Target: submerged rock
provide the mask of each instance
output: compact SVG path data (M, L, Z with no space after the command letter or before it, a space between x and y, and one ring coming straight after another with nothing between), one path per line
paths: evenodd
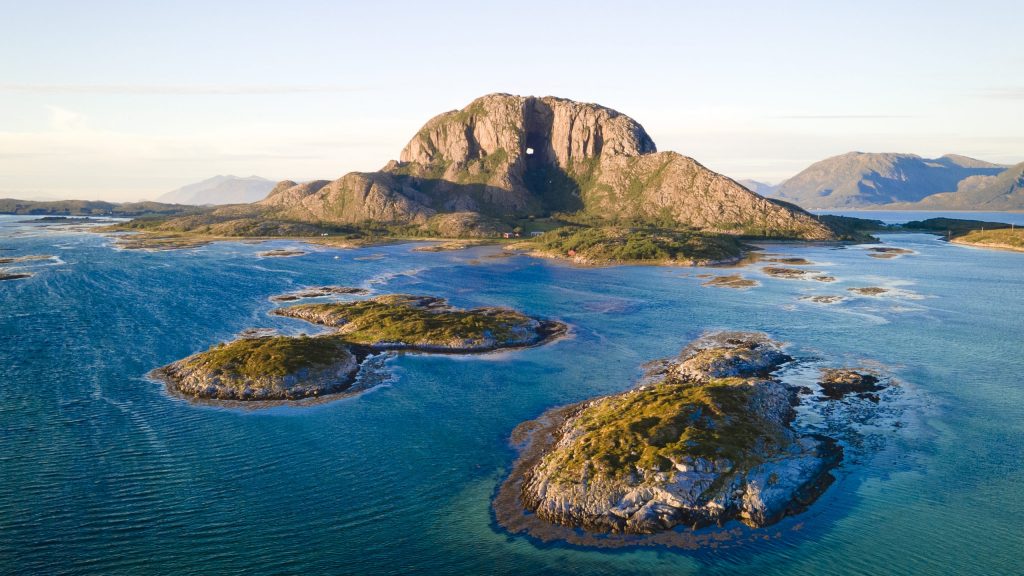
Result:
M890 291L888 289L879 287L853 287L846 290L860 295L867 296L875 296L883 294Z
M833 481L829 471L842 459L842 451L831 438L799 434L791 427L798 391L766 375L788 359L777 344L761 334L728 333L703 340L689 347L678 361L662 370L660 379L621 393L558 409L523 429L533 439L530 452L524 454L494 501L499 523L523 525L512 508L515 501L543 522L600 533L653 534L681 525L694 528L736 519L754 528L770 524L809 505Z
M310 287L270 297L270 301L277 302L285 302L303 299L316 298L335 295L364 295L369 293L368 289L356 287L338 286L321 286L317 287Z
M33 276L33 273L12 273L0 271L0 281L10 280L25 279Z
M300 250L278 249L275 249L256 253L258 257L277 257L275 258L292 257L306 255L308 252Z
M878 259L888 259L895 258L900 256L915 253L912 250L892 247L874 247L866 249L870 252L869 256Z
M799 298L800 300L807 301L819 304L833 304L841 302L845 300L844 296L836 295L807 295Z

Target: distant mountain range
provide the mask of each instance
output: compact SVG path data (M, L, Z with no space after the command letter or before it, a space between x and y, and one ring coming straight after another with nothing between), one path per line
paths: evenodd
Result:
M774 185L750 179L744 179L737 182L750 190L762 196L772 196L779 185Z
M276 182L256 176L240 177L229 175L219 175L214 177L170 191L158 197L156 201L164 203L199 205L215 205L245 203L255 202L264 199L273 188Z
M795 203L807 209L868 208L896 204L903 208L913 208L914 204L930 198L927 208L983 209L972 204L971 198L982 198L973 193L956 196L962 183L971 191L979 187L988 188L1005 184L991 179L1006 171L1008 167L971 158L952 154L929 160L912 154L850 152L817 162L771 190L764 190L768 195ZM999 197L999 191L992 189L984 197ZM954 193L935 199L931 198L944 193Z
M73 200L43 201L35 201L4 198L0 200L0 214L13 214L59 216L100 216L130 218L145 216L170 216L191 213L198 210L195 206L175 204L168 204L148 201L138 202L118 203L103 201Z
M931 195L918 202L907 205L908 208L928 210L976 210L995 211L1018 210L1024 209L1024 161L1007 169L997 175L989 176L971 176L959 182L956 191ZM894 205L893 207L903 208L903 205Z

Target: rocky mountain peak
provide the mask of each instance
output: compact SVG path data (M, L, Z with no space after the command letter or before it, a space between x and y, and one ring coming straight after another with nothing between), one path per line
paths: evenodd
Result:
M542 163L567 169L574 163L596 158L604 159L615 156L634 156L656 152L655 144L640 124L631 118L614 110L595 104L576 102L561 98L492 94L476 99L465 108L440 114L427 122L401 152L401 162L435 166L440 165L455 172L489 157L500 157L501 163L517 169L520 173L530 168L528 164Z

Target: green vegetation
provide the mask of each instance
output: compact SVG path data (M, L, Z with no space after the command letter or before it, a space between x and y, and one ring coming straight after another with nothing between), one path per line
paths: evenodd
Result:
M256 378L268 376L284 376L308 367L329 365L351 354L345 341L335 336L305 337L266 336L257 338L248 338L220 344L185 361L187 367L211 374L239 375L243 377Z
M337 328L332 334L319 336L254 336L216 345L207 350L158 369L154 372L172 387L189 396L236 400L293 400L347 389L358 369L358 360L372 350L416 350L432 352L477 352L536 344L564 329L563 325L552 322L540 322L514 311L502 308L454 309L438 298L401 295L389 295L358 302L298 305L275 310L277 314ZM352 293L359 290L340 287L322 287L314 290L313 295L328 293ZM307 293L298 292L294 299Z
M946 235L959 236L975 230L989 230L1011 228L1011 224L973 220L945 218L934 218L921 221L913 221L905 223L901 226L904 230L931 232Z
M491 153L471 163L469 167L459 173L457 183L470 185L474 184L485 185L489 183L494 175L500 169L508 162L508 154L506 149L500 148Z
M818 220L832 229L840 240L867 242L873 240L872 233L885 231L890 228L880 220L865 219L846 216L832 215L816 215Z
M578 480L587 471L611 478L624 478L637 469L667 471L687 457L713 459L727 458L735 465L751 466L757 459L763 445L784 442L766 432L775 429L761 420L749 406L753 389L745 379L725 378L698 384L662 382L624 394L606 397L589 404L571 422L580 434L569 446L554 451L544 458L549 469L553 464L566 479Z
M588 262L601 263L648 262L715 262L739 258L746 246L732 236L707 234L695 231L666 229L651 227L643 228L611 227L590 228L577 226L567 226L546 233L529 242L540 251L561 257L574 257Z
M400 295L387 295L363 301L303 304L278 309L275 314L302 319L319 324L339 328L341 336L352 343L372 346L384 343L401 343L413 346L438 347L451 347L455 342L472 347L486 346L495 347L504 343L516 343L525 336L536 335L533 329L535 321L516 311L500 308L484 308L461 310L449 307L441 299Z
M971 231L954 238L955 242L974 245L999 247L1018 250L1024 250L1024 229L1018 228L1009 229L1005 228L994 230L991 229Z

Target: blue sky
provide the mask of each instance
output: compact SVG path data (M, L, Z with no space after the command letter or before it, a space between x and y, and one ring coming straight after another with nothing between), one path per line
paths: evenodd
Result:
M560 96L607 105L640 120L662 150L676 150L730 176L776 182L827 156L849 151L908 152L930 157L953 152L1009 164L1024 160L1024 2L559 2L225 2L60 2L3 0L0 37L0 196L139 200L216 174L259 175L274 179L334 179L351 170L375 170L397 156L407 140L429 117L491 92Z

